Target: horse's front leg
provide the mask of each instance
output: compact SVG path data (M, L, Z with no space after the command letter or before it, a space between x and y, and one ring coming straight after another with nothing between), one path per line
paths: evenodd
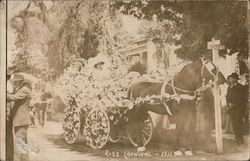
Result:
M176 132L177 138L175 148L176 152L175 150L176 155L193 155L192 150L192 143L194 128L195 126L194 121L195 123L194 117L195 119L194 115L187 106L185 110L184 108L176 114Z
M145 150L143 134L144 122L147 116L147 111L146 107L142 104L135 107L137 109L136 112L136 116L134 120L135 127L135 131L137 143L138 144L137 151L143 151Z
M196 116L194 111L190 111L189 118L190 116L188 124L186 126L187 136L186 134L188 141L189 139L188 146L187 150L190 151L190 154L187 155L193 155L192 153L193 149L195 132L196 124Z

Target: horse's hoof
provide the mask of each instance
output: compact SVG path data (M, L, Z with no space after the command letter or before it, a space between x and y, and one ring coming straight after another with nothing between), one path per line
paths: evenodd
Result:
M184 154L179 150L172 153L176 156L182 156Z
M193 155L192 151L186 151L184 152L186 156L193 156Z
M138 147L137 150L138 152L142 152L146 150L145 146L141 146L143 147Z

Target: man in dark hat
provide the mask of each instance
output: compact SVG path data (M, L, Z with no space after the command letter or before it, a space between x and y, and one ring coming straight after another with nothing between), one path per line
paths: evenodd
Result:
M15 91L14 94L7 94L7 101L14 101L14 105L11 112L12 117L15 136L15 142L16 142L14 150L14 159L15 161L22 160L28 160L28 153L23 149L22 148L21 144L27 144L27 129L30 123L29 110L29 102L31 98L31 90L28 83L25 80L23 75L19 74L14 74L14 75L13 79L12 79Z
M238 74L234 73L232 73L229 77L228 75L229 86L228 86L226 98L228 107L228 112L231 118L232 122L233 130L235 135L236 143L238 144L242 144L244 143L243 132L243 116L247 99L246 99L244 86L238 83L238 78L239 80Z

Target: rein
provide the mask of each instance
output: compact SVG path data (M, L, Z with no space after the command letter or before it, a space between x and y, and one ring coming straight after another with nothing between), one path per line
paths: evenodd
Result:
M205 79L201 80L203 81L201 86L195 90L194 91L190 90L182 89L178 87L174 86L174 76L171 80L171 84L167 81L164 82L161 88L161 95L158 95L148 96L144 98L140 97L136 98L134 101L135 104L145 103L146 102L151 105L162 104L164 105L168 114L172 116L172 114L166 102L172 100L176 100L179 104L181 99L189 100L193 100L196 99L198 94L210 88L215 84L218 79L218 77L219 71L217 67L213 65L213 68L217 69L215 74L212 73L211 64L207 64L201 57L202 65L202 67L200 75L201 75L201 79L202 78L204 71L205 67L207 69L209 73L213 76L214 80L213 81L209 81L209 83L205 84ZM172 94L166 93L166 86L169 85L172 89L174 94ZM189 93L187 94L179 94L175 91L177 90L185 93ZM162 101L156 102L152 102L152 99L157 99ZM131 90L130 97L131 99L132 97L133 85ZM191 93L192 95L189 94Z
M215 83L217 82L218 78L219 71L217 67L215 65L214 68L218 70L216 70L216 74L213 74L211 68L207 66L206 62L201 58L202 63L201 76L202 77L204 70L205 67L213 77L214 79L213 81L208 83L209 84L205 84L205 80L203 78L202 82L203 80L201 87L193 91L189 90L182 89L175 86L174 85L174 76L171 80L171 84L168 82L167 81L163 83L161 90L161 94L162 98L165 98L164 100L162 99L162 103L165 107L168 113L172 116L172 114L169 108L166 103L166 99L172 98L174 98L179 104L181 99L189 100L193 100L197 98L197 94L198 95L202 92L208 89L208 88L212 88ZM173 88L172 89L174 94L172 95L167 94L165 90L167 84L168 85ZM193 93L193 95L185 94L177 94L176 90L178 90L182 92L189 93Z
M167 84L168 85L171 86L174 93L175 94L177 94L176 90L187 93L193 93L195 96L197 92L198 93L202 92L211 87L215 84L218 79L219 69L214 66L217 70L216 69L216 74L212 73L212 71L208 69L210 68L206 66L206 63L201 57L202 63L201 76L202 77L204 70L205 66L206 67L209 73L214 77L214 81L211 82L207 84L203 83L206 81L204 79L202 85L202 86L195 90L194 91L190 90L182 89L175 86L174 85L174 76L171 80L171 84L166 81L163 85L162 88L165 88ZM163 91L165 89L162 89L162 93Z
M193 93L195 95L198 93L202 92L208 89L209 88L210 88L217 82L218 78L219 71L217 67L215 66L213 67L217 69L216 72L216 74L212 73L212 72L206 64L208 62L206 62L201 58L202 63L201 76L202 77L204 70L204 68L206 68L210 74L214 77L214 79L211 83L210 81L208 84L203 83L206 81L204 79L203 82L201 86L197 89L193 91L191 90L182 89L175 86L174 85L174 77L172 78L171 83L171 84L167 82L164 83L162 87L163 88L162 91L162 93L165 88L167 84L168 85L172 87L174 94L177 94L176 90L178 90L182 92L189 93Z

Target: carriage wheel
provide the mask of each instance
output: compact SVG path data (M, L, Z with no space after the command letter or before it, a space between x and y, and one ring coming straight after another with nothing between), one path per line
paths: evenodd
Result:
M147 113L146 119L144 120L142 130L142 136L138 136L142 138L143 145L146 146L144 145L148 144L152 137L153 131L153 123L151 118L149 114ZM136 147L140 146L138 144L139 140L138 139L137 130L138 126L135 125L135 122L131 121L130 120L127 128L127 134L130 141L135 147Z
M111 121L110 124L110 130L109 141L113 143L117 143L118 142L122 139L123 135L123 132L120 126L119 125L121 124L117 124L117 126L114 121Z
M87 115L85 119L84 132L84 133L86 137L87 145L94 149L100 149L104 146L105 146L108 140L110 131L110 123L107 114L102 110L95 108L97 109L92 109Z
M66 122L65 120L63 125L64 133L64 139L68 144L72 144L76 142L75 141L78 139L80 132L80 117L78 113L73 113L75 114L71 117L66 118Z

